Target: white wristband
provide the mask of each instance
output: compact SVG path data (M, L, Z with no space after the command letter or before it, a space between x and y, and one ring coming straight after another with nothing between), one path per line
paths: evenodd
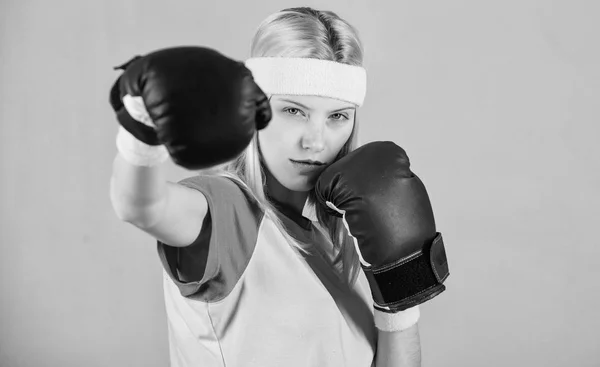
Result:
M144 166L149 167L157 165L168 159L169 154L164 145L153 146L143 143L121 126L119 126L119 130L116 139L116 145L119 152L124 159L131 164L138 166Z
M116 141L117 148L123 158L128 162L137 166L144 166L149 167L157 165L165 161L169 156L168 152L164 145L154 146L149 145L139 140L120 125ZM134 97L126 94L123 98L123 103L127 111L132 118L143 124L153 128L155 127L146 109L142 98L138 96Z
M380 330L389 332L400 331L407 329L417 323L420 317L420 310L418 305L396 313L387 313L374 309L374 316L375 326Z

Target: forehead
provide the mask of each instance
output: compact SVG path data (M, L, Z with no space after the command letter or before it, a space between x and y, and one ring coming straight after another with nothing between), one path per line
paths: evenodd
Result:
M283 95L280 94L276 95L272 95L271 101L288 102L294 102L305 106L312 109L328 109L330 110L346 108L355 108L356 106L352 103L328 97L308 95Z

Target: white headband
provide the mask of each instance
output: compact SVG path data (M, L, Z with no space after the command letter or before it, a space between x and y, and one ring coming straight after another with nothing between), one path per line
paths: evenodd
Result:
M308 58L260 57L246 60L245 65L252 73L256 84L267 94L310 95L329 97L353 103L360 107L363 103L366 93L366 70L362 67L344 64L333 61Z

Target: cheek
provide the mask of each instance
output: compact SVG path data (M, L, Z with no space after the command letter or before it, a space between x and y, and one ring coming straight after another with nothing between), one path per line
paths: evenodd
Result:
M290 134L286 133L284 123L275 119L273 119L265 129L259 131L258 134L259 145L264 159L269 166L277 165L277 162L284 158L286 150L288 150L290 146L289 142L288 142Z
M330 141L330 145L332 152L334 156L338 153L346 142L347 142L351 135L353 130L353 124L351 123L335 132L332 136Z
M259 131L259 136L267 143L272 143L277 141L279 137L283 137L284 135L283 123L274 117L269 124L265 129Z

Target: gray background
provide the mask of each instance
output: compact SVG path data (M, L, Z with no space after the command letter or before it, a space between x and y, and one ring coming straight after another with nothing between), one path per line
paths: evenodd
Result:
M0 366L166 366L169 359L160 267L153 238L116 218L108 198L117 124L107 101L109 88L119 73L111 69L136 54L164 47L187 44L209 46L237 59L246 59L254 30L267 15L285 7L303 5L335 11L358 28L365 46L369 79L366 102L361 111L361 141L392 140L407 149L415 171L426 184L434 206L438 228L445 236L451 272L446 292L423 306L420 324L424 366L600 366L598 280L600 273L597 227L600 221L599 117L600 73L600 3L596 1L550 0L491 1L259 1L84 1L2 0L0 11L0 175ZM193 174L170 163L169 178L174 181Z

